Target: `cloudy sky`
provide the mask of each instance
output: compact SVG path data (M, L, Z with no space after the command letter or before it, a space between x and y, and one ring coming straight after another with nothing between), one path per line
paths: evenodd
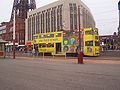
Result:
M117 5L119 4L117 4L119 0L82 0L90 9L96 22L96 27L100 28L99 29L100 36L101 35L106 35L113 34L113 32L117 32L118 30L117 31L118 25L118 7ZM9 21L11 15L11 11L13 3L14 0L0 0L0 22L7 21ZM36 0L37 6L38 7L43 6L52 2L56 1L58 0Z

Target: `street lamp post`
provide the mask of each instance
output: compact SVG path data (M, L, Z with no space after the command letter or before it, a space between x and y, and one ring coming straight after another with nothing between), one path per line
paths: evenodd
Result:
M79 42L78 55L78 64L83 64L83 54L81 46L83 45L81 45L82 39L81 34L82 30L81 32L80 19L80 6L78 6L78 18L79 30L79 40L78 38Z
M13 59L15 59L15 11L14 9L14 13L13 26Z

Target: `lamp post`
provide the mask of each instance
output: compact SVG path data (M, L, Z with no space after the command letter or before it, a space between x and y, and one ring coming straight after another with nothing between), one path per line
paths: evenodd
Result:
M79 40L78 38L79 42L78 55L78 64L83 64L83 56L82 47L81 49L82 45L81 46L82 39L81 34L82 30L81 32L80 19L80 6L78 6L78 18L79 30Z
M15 11L14 9L14 13L13 26L13 59L15 59Z

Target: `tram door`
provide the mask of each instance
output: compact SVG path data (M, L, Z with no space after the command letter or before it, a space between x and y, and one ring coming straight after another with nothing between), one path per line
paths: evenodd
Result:
M61 51L61 43L56 43L56 54L59 54Z

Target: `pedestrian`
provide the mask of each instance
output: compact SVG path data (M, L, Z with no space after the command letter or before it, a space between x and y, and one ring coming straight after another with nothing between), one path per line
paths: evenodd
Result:
M32 53L34 57L35 55L35 49L33 47Z

